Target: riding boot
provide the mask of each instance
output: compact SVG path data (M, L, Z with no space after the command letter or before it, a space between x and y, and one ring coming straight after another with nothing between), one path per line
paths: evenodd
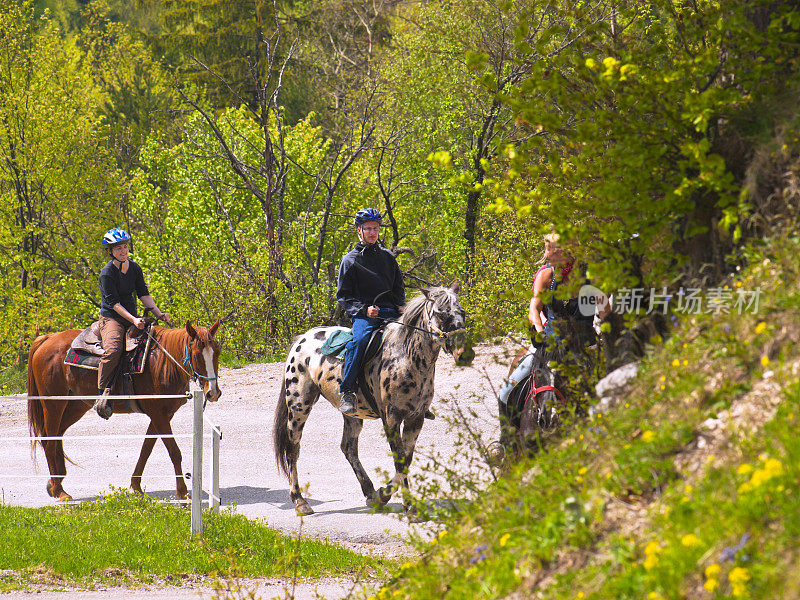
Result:
M113 398L110 397L111 393L111 388L106 388L103 390L98 390L99 396L100 396L94 404L94 409L101 418L108 420L113 413Z
M339 409L343 414L347 416L351 416L355 414L356 410L356 396L354 392L350 391L343 391L342 394Z

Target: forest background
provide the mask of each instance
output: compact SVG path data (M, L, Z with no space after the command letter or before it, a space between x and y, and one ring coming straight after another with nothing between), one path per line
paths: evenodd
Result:
M794 227L800 197L799 12L794 2L695 1L371 0L136 0L8 0L0 8L0 367L22 366L35 333L89 325L99 312L98 274L106 259L98 243L105 230L118 225L133 233L134 251L159 306L177 318L207 324L222 315L226 359L247 361L280 354L294 334L334 319L338 259L356 242L351 219L358 208L372 205L386 213L383 242L397 253L408 287L461 281L472 334L478 339L524 329L532 279L540 260L542 234L553 229L576 242L593 282L607 292L631 286L670 291L692 284L712 286L754 255L742 249L778 230Z

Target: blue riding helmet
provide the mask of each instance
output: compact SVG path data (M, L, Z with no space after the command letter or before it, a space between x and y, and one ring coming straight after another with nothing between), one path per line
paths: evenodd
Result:
M366 222L371 221L375 221L381 223L383 217L377 209L373 208L363 208L358 211L355 218L354 223L357 226L359 226Z
M105 247L110 248L122 243L130 243L131 237L125 230L118 228L112 228L103 235L102 244Z

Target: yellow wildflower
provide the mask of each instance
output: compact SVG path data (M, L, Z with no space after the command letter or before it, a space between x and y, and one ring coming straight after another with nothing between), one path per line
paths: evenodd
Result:
M748 570L742 567L734 567L728 574L728 579L731 584L732 592L733 596L740 597L747 595L747 582L750 578Z
M688 360L684 359L683 361L683 365L686 366L688 366Z
M579 469L578 474L582 475L586 473L587 472L587 468L584 466Z
M675 367L679 367L680 365L680 360L676 358L672 362L672 366Z
M737 469L737 474L740 475L745 475L751 473L753 470L753 466L748 463L742 463Z
M757 324L754 330L755 334L761 334L766 328L766 323L762 321Z
M707 578L715 578L721 573L721 568L719 564L715 563L706 567L704 573Z
M774 458L770 458L765 461L764 470L772 477L779 476L784 473L783 465L778 459Z
M681 540L681 544L686 547L695 547L701 545L701 541L696 535L692 534L688 534L683 536Z
M760 362L763 367L767 367L768 366L770 362L769 358L765 355L761 357Z
M643 432L641 437L642 441L643 441L647 443L651 442L655 439L655 435L653 431L649 430L645 430L647 431Z
M657 565L659 560L658 555L654 554L652 555L648 555L643 562L643 565L646 570L651 570Z
M501 537L499 541L500 546L502 547L506 545L511 536L508 532L502 536Z
M666 377L662 375L659 379L662 383L666 381Z
M650 600L664 600L664 598L659 592L653 591L648 594L647 599Z
M649 556L650 555L654 555L659 553L662 551L660 546L658 542L654 541L650 541L646 546L644 550L645 554Z
M715 590L719 585L719 580L712 578L706 580L703 586L709 593L713 594Z
M584 593L579 591L576 595L575 598L579 600L583 598L584 598Z

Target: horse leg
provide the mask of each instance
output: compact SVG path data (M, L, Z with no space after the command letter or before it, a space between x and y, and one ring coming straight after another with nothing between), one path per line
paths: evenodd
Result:
M147 461L154 447L157 440L156 438L145 438L141 450L139 457L132 475L130 487L135 493L142 494L141 479ZM154 435L156 430L152 420L151 421L146 432L147 435Z
M383 504L387 503L395 491L401 488L408 492L407 474L413 455L416 442L424 421L424 413L410 421L403 422L389 409L384 428L392 451L396 471L394 476L387 487L381 488L378 492L378 499ZM407 509L410 504L406 496L404 503ZM403 429L402 434L400 428L402 423Z
M341 449L352 468L361 486L362 491L367 500L368 505L372 505L376 500L375 490L372 482L359 459L358 452L358 441L360 433L363 427L363 420L349 417L345 417L342 440L341 445Z
M173 466L175 470L175 494L178 500L186 500L189 496L189 490L186 489L186 482L183 477L183 473L181 467L181 450L173 437L165 437L161 439L166 447ZM172 426L169 421L172 415L169 417L158 419L159 423L156 423L156 420L151 418L151 423L155 424L156 433L162 435L172 435Z
M69 501L73 498L63 490L62 482L66 474L66 468L62 440L45 440L41 442L48 465L49 471L51 476L46 486L48 494L60 501ZM63 428L61 424L69 402L61 401L43 401L42 406L44 417L44 430L41 437L54 437L63 435Z

